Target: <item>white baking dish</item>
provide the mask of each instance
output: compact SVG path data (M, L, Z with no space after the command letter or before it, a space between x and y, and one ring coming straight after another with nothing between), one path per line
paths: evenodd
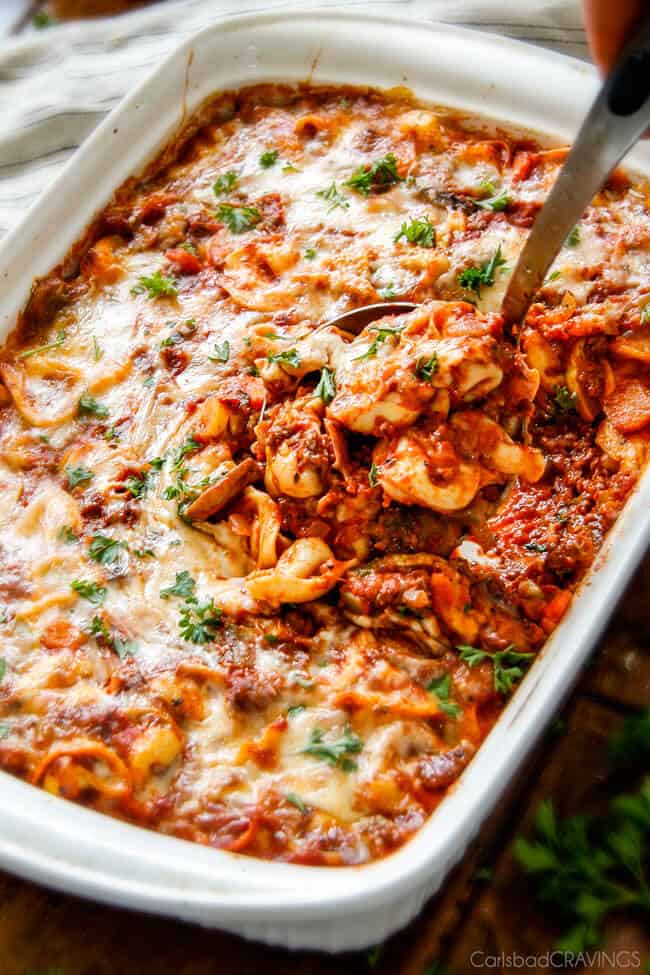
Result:
M393 856L369 866L331 869L265 862L210 849L143 830L83 809L0 772L0 866L36 881L113 904L156 912L226 929L269 942L337 951L371 945L407 923L440 885L568 691L650 539L650 476L646 476L626 507L580 595L460 781L418 835ZM212 92L268 80L358 83L387 87L406 84L423 100L449 105L569 140L596 87L595 74L585 64L508 40L404 19L404 7L389 15L327 9L232 18L213 26L182 46L102 124L0 249L0 277L4 283L0 306L0 337L7 334L27 296L32 279L55 266L124 179L142 169L184 118ZM636 170L650 174L650 148L643 146L630 161Z

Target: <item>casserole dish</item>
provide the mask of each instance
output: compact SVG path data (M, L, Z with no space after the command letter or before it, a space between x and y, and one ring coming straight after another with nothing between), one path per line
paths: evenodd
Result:
M118 904L162 912L278 943L341 950L375 943L409 920L437 887L479 827L480 822L567 691L606 618L608 610L644 550L647 536L647 476L629 501L574 606L456 788L411 843L391 857L368 866L333 871L260 862L192 846L140 831L59 801L4 776L1 807L6 825L0 847L3 865L34 879ZM590 96L594 82L587 68L513 44L386 17L371 18L330 11L304 13L288 22L279 14L236 19L205 32L183 47L99 129L62 177L3 246L0 264L7 289L1 317L6 334L26 299L31 281L59 261L119 185L132 173L140 171L187 117L210 93L256 82L309 80L315 83L357 83L385 87L406 83L422 101L444 104L567 140ZM537 94L538 78L552 65L553 84L542 105ZM373 42L360 61L355 47L360 31ZM577 94L575 108L562 104L568 87ZM458 63L482 66L466 70L461 84L455 71ZM635 168L647 170L647 158L639 151ZM303 893L300 884L307 877L314 882ZM105 172L105 158L116 160L110 172Z

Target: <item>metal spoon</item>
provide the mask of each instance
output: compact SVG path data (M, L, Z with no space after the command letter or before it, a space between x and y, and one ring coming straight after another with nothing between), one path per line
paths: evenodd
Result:
M650 126L650 17L646 17L622 51L613 70L602 86L582 126L547 199L534 224L511 277L503 301L502 310L507 326L523 321L534 295L542 285L548 270L570 232L618 163Z

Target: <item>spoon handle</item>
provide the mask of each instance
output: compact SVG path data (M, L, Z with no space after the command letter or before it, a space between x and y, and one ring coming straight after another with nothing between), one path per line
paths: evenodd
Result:
M523 248L503 299L502 312L507 324L514 324L522 321L535 293L541 286L551 265L568 235L617 164L650 126L650 17L646 17L623 49L613 70L603 84L581 128L560 172Z

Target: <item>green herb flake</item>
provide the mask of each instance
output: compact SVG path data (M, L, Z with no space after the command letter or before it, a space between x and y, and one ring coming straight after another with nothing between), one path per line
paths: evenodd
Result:
M96 337L93 335L93 356L95 361L100 361L103 356L103 351Z
M92 538L89 548L89 556L92 560L104 565L109 565L115 563L119 557L121 549L125 548L125 543L119 540L114 539L101 533L95 533Z
M273 167L279 158L279 154L278 150L266 150L259 156L259 163L262 169L267 169Z
M497 249L490 259L481 263L480 265L466 268L458 275L458 281L461 287L467 290L473 291L476 295L480 297L481 287L490 287L494 285L495 275L497 269L506 269L506 262L502 255L501 246L500 244Z
M570 391L564 386L557 386L551 404L551 411L553 417L567 416L568 414L576 412L577 398L576 394Z
M423 381L430 383L433 381L433 377L437 372L439 363L438 362L437 354L433 353L429 359L425 359L425 357L418 358L415 368L416 376Z
M128 492L134 499L139 500L145 497L153 482L154 475L154 471L143 471L139 473L129 476L124 483Z
M262 219L260 212L257 208L249 206L235 206L231 204L222 203L217 210L217 219L228 227L233 234L240 234L254 228Z
M567 237L565 241L565 246L572 248L576 247L580 243L581 239L580 230L577 224L571 231Z
M297 794L293 793L287 793L285 797L287 802L296 807L301 813L305 813L307 810L307 806L303 801Z
M125 639L117 635L112 636L112 645L120 660L124 660L127 656L131 656L137 653L138 649L138 646L136 642L130 639Z
M94 473L89 469L82 466L67 466L64 471L69 487L73 489L79 485L91 482L94 477Z
M642 307L640 314L640 322L643 324L647 324L650 320L650 301Z
M42 353L59 348L65 343L66 338L66 334L64 330L59 330L55 339L40 346L18 353L15 358L18 360L23 360Z
M185 605L181 611L179 622L179 627L182 637L186 640L198 645L206 644L215 639L216 631L220 628L222 621L222 611L219 607L215 607L213 599L201 604L192 596L187 599Z
M299 368L301 363L301 359L298 351L294 348L273 355L269 355L268 358L269 363L282 366L286 364L295 369Z
M467 645L460 645L456 648L460 651L462 660L471 668L485 660L491 660L493 664L493 679L495 691L504 695L509 694L524 675L522 665L527 664L534 657L534 653L518 653L512 644L504 650L493 653Z
M336 392L335 379L335 375L333 371L327 367L323 367L319 381L314 391L315 395L319 396L323 403L327 405L334 399Z
M436 234L434 225L430 222L428 217L425 216L423 220L414 218L408 223L404 221L401 225L400 230L394 239L397 243L401 238L405 238L408 243L414 245L418 245L425 248L433 248L436 244Z
M349 755L361 752L363 745L362 740L347 726L342 737L339 741L329 742L324 741L324 731L319 728L314 728L311 733L309 744L301 752L324 761L347 772L356 769L356 763L348 758Z
M393 153L389 153L369 165L363 164L356 169L344 185L367 197L372 192L383 192L393 185L402 181L397 171L397 160Z
M437 698L441 711L451 717L456 718L462 713L459 705L449 700L451 688L451 675L448 673L438 678L433 679L427 687L427 691L434 694Z
M305 705L299 704L300 705L295 705L288 708L286 713L288 717L296 716L298 714L302 712L306 709Z
M344 209L348 209L350 204L347 198L342 194L338 190L334 180L327 189L318 191L315 194L322 199L328 204L327 211L328 213L338 208Z
M11 729L9 724L5 723L0 723L0 740L1 740L9 736Z
M368 472L368 479L370 486L374 488L378 483L378 469L375 463L373 461Z
M71 589L93 605L100 606L104 603L107 593L107 588L89 580L82 580L78 579L71 582Z
M57 19L45 11L37 11L32 18L32 24L35 29L40 30L46 29L54 26L58 24Z
M99 418L105 418L109 416L109 411L107 407L100 403L86 390L79 399L77 408L77 412L80 417L86 417L93 416Z
M220 345L215 342L214 350L214 354L208 357L210 361L215 362L228 363L230 356L230 344L228 340L226 340Z
M71 544L78 541L79 537L69 525L64 525L59 531L58 538L66 544Z
M376 356L380 345L389 339L395 344L398 342L402 327L391 327L369 326L369 332L375 334L375 338L366 351L359 356L355 357L352 361L362 361Z
M506 190L500 192L495 194L494 189L490 186L488 193L494 194L483 199L477 201L477 206L485 210L496 212L502 212L506 210L510 204L511 200Z
M213 191L216 196L222 196L226 195L234 189L237 185L239 177L234 171L227 171L218 178L212 187Z
M172 470L177 471L182 468L184 460L187 456L201 449L202 445L193 436L189 436L176 452L174 456L174 460Z
M316 258L317 254L316 249L312 248L307 248L304 252L304 257L308 260L312 260Z
M196 582L186 569L176 574L176 576L174 584L160 591L160 597L164 599L168 599L174 596L186 599L195 595Z
M163 275L159 269L149 276L142 276L138 279L138 283L135 287L131 289L131 294L138 295L146 293L149 300L153 300L161 298L170 298L177 297L178 293L176 279Z
M4 679L7 669L7 665L5 659L0 657L0 683Z

